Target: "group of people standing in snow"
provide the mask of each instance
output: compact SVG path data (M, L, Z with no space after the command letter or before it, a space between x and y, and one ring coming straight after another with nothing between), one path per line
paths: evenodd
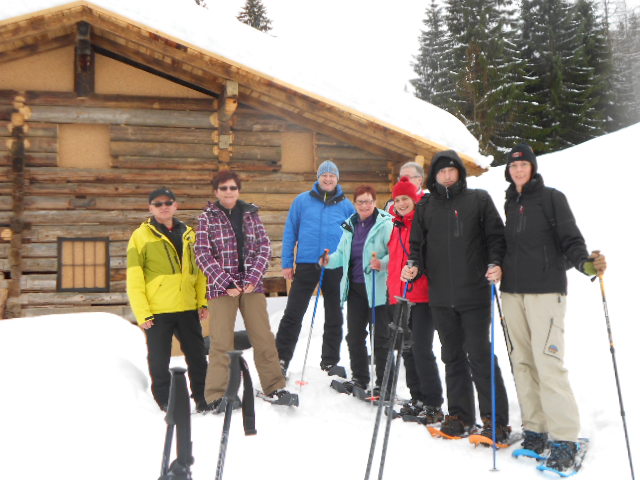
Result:
M602 274L606 267L605 257L597 251L589 253L563 193L545 186L530 146L521 143L510 151L504 176L509 183L505 205L506 227L487 191L467 188L465 165L453 150L435 154L426 179L428 192L421 190L426 176L418 163L403 164L388 211L376 207L377 193L369 184L356 188L352 203L339 186L339 170L331 160L320 164L313 188L295 198L287 218L282 247L283 277L293 281L285 310L274 338L270 328L262 282L271 254L270 243L256 206L240 200L241 180L233 171L221 171L213 181L216 198L200 215L197 232L175 218L177 204L175 194L163 186L149 196L150 217L132 234L128 249L127 290L135 316L147 336L152 392L159 406L166 409L170 379L168 369L172 334L176 334L185 356L197 411L224 411L224 394L229 375L227 351L232 350L235 319L240 308L252 344L261 386L267 397L287 399L286 374L301 330L302 320L314 290L321 280L325 317L320 368L332 375L339 362L343 328L342 306L347 303L347 343L352 377L344 387L366 389L370 382L380 392L396 296L404 296L413 303L410 313L411 343L403 352L411 399L399 413L418 416L427 424L441 422L441 433L453 438L467 435L476 425L474 387L477 393L483 434L505 443L510 434L507 392L496 360L495 366L496 420L492 426L490 329L492 290L500 282L507 345L522 415L524 447L540 452L550 447L549 465L562 471L573 466L580 420L563 361L567 263L588 275ZM443 390L432 345L436 330L441 343L448 405L446 416L442 409ZM198 318L204 319L209 313L211 346L208 367ZM373 328L375 379L371 379L367 359L367 330Z

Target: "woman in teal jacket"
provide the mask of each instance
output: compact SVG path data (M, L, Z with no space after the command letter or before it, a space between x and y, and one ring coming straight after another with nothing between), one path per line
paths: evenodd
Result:
M341 303L347 302L347 343L349 350L352 375L352 380L343 384L348 390L352 390L354 385L366 391L370 379L366 345L367 327L371 322L373 308L375 308L374 347L374 357L376 368L376 385L374 395L378 394L384 372L389 337L386 288L387 278L388 244L393 227L391 215L375 207L376 193L372 186L364 185L357 188L354 195L356 213L347 219L342 226L344 230L339 244L335 252L322 259L320 263L330 269L342 267L344 272L341 282ZM374 296L374 277L373 270L375 270L375 299Z

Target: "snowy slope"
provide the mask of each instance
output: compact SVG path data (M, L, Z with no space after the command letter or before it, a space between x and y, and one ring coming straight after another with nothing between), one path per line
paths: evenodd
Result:
M78 314L0 321L0 363L3 367L0 409L2 420L0 478L17 479L45 478L131 480L158 478L164 434L163 414L155 407L148 386L143 333L126 321L109 314ZM640 132L640 124L563 152L540 158L540 170L548 184L565 191L590 248L600 248L608 256L610 266L606 278L610 314L632 446L640 452L640 387L635 367L635 350L640 331L635 295L639 262L635 254L634 189L624 184L621 176L635 177L620 161ZM236 479L279 476L311 479L350 479L364 476L375 412L374 408L328 389L329 380L319 368L323 315L320 301L305 377L310 383L302 389L300 409L278 408L257 400L257 436L244 437L239 415L233 417L224 479ZM630 478L599 287L583 276L571 271L567 331L567 363L582 415L582 434L591 438L592 447L579 479ZM385 474L385 479L444 477L449 478L541 478L532 465L510 459L508 451L497 452L499 473L491 472L491 450L473 448L466 443L431 439L423 427L393 422ZM192 470L194 479L214 478L223 417L194 415L192 427L195 463ZM511 424L517 428L520 420L515 394L499 329L496 345L510 396ZM502 167L472 182L476 186L490 190L500 210L505 186ZM290 371L290 388L297 389L312 308L309 309ZM286 298L268 299L273 328L277 328ZM343 341L343 363L348 366L348 355ZM408 394L401 380L400 394ZM252 365L251 350L244 354Z

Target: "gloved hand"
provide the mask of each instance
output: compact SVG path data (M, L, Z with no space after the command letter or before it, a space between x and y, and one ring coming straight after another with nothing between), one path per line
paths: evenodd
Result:
M605 255L601 254L599 250L594 250L588 260L583 263L583 267L582 269L585 274L592 276L596 275L600 275L604 273L606 269L606 260Z

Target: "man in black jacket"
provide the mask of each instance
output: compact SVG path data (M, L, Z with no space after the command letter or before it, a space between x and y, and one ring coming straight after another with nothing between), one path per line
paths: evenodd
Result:
M589 255L566 198L561 192L545 186L541 175L537 173L537 160L531 148L524 143L513 148L509 155L505 176L510 185L506 192L506 253L503 264L504 274L501 285L506 327L508 332L510 354L522 417L524 434L523 447L541 453L547 448L548 436L552 439L547 466L561 471L571 468L574 463L580 426L578 410L563 363L564 351L564 321L567 287L566 269L569 264L585 274L592 275L603 273L606 267L605 257L596 251Z
M475 423L474 383L478 394L480 413L484 424L482 434L492 438L491 407L491 346L489 340L491 313L491 281L497 281L501 273L500 267L504 253L504 225L487 191L467 189L465 167L455 151L444 151L435 155L432 161L427 185L432 195L422 200L418 205L411 236L411 258L419 267L404 268L402 275L404 280L411 280L419 273L428 275L431 309L442 346L442 357L445 367L449 414L442 425L441 431L446 437L457 438L467 435ZM510 432L508 424L508 399L500 371L496 360L496 439L499 444L506 441Z

